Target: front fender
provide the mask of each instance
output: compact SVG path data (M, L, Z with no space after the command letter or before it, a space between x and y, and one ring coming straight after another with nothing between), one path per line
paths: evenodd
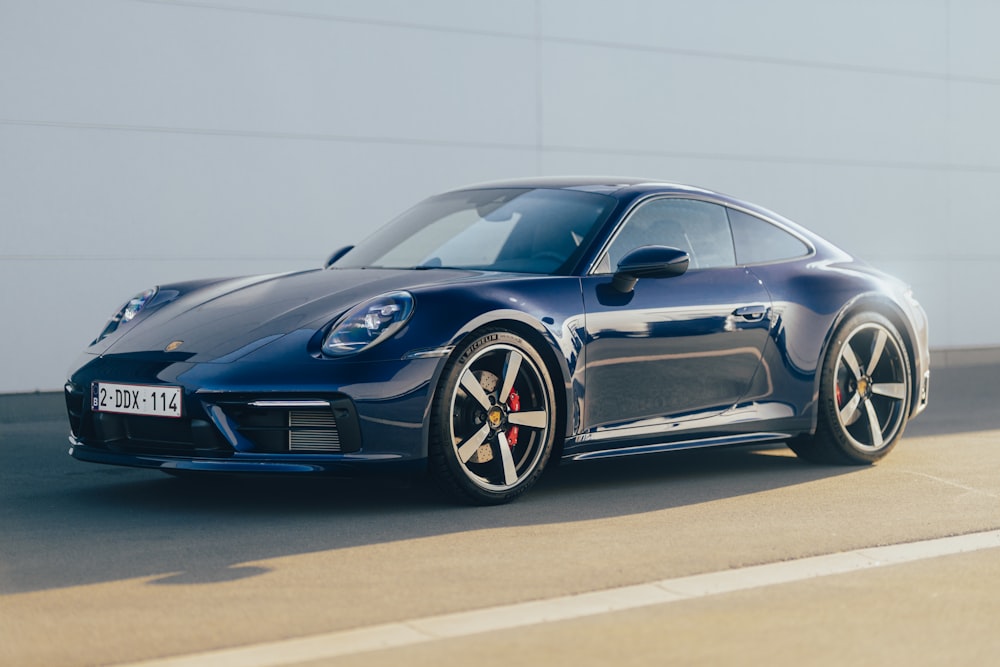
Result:
M458 295L444 291L422 292L417 296L423 314L434 319L437 328L451 333L444 339L440 340L436 349L442 355L432 381L432 393L436 391L446 363L468 338L483 328L497 326L510 329L534 343L549 366L555 386L563 386L567 435L578 429L583 387L581 374L583 367L583 304L579 279L567 277L537 277L512 281L514 285L482 285L480 289ZM432 394L425 421L425 431L433 399Z

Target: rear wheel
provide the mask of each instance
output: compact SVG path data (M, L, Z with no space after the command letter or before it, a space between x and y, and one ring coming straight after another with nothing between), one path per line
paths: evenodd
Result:
M436 393L431 418L429 452L431 473L440 487L451 496L464 502L485 505L509 502L523 493L536 482L551 454L555 437L556 412L552 382L543 360L526 340L507 330L484 330L456 353L446 366Z
M788 445L802 458L821 462L851 464L870 464L884 457L895 445L902 435L911 402L911 383L908 356L899 333L890 321L877 313L861 313L850 318L838 329L822 368L817 429L814 437L795 439Z

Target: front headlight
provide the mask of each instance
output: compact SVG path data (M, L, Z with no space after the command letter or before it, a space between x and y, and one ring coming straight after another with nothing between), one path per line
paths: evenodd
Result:
M341 356L356 353L375 345L393 335L403 327L412 315L414 308L414 298L409 292L399 291L382 295L369 300L352 309L335 323L323 341L322 349L325 354L333 356Z
M157 294L159 288L155 287L143 291L133 297L121 307L109 321L104 329L94 342L98 342L118 329L122 324L130 321L136 317Z

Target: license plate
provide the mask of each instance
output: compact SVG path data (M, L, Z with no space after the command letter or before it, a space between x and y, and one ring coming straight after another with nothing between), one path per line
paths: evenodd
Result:
M175 418L181 418L181 387L122 384L95 382L92 386L92 409L96 412L104 412Z

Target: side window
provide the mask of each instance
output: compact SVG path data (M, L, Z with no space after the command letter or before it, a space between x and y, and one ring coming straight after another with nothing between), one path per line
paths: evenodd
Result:
M811 251L806 244L791 234L760 218L732 209L728 209L736 251L737 262L741 265L771 262L807 256Z
M614 271L621 259L630 251L642 246L655 245L675 247L688 252L690 259L690 268L695 269L735 266L736 262L729 221L724 207L701 201L671 198L661 198L640 205L629 217L610 247L607 260L601 266L602 270Z

